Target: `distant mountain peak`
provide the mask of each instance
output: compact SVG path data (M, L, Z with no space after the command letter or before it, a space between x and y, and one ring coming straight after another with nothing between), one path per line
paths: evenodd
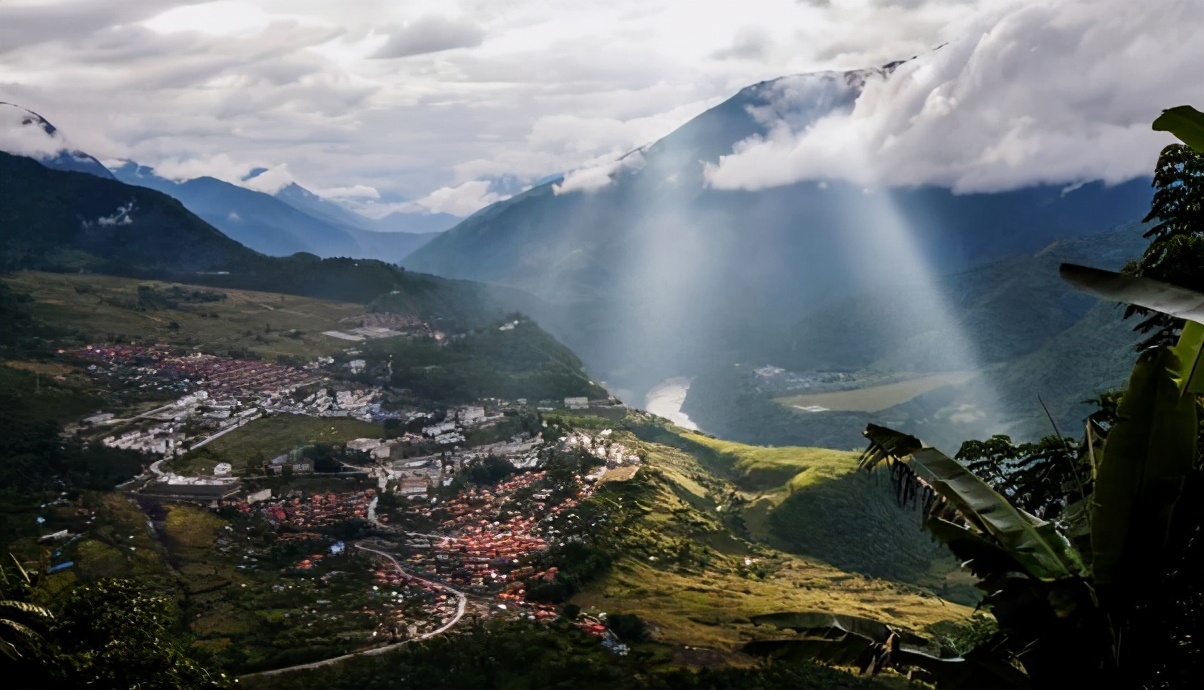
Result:
M0 102L0 150L16 155L32 158L53 169L87 173L107 179L114 179L112 173L94 157L70 146L59 130L45 118L37 113L12 103Z

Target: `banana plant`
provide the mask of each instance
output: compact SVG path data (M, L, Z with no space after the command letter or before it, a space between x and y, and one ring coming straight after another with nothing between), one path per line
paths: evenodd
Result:
M1074 667L1081 681L1113 670L1123 676L1129 667L1142 664L1139 644L1117 642L1134 631L1128 622L1140 598L1156 587L1169 566L1168 543L1185 483L1198 465L1198 398L1204 389L1204 295L1148 279L1068 264L1061 266L1061 275L1075 287L1104 299L1134 304L1188 320L1176 346L1151 349L1140 356L1117 410L1117 417L1093 458L1094 489L1086 510L1070 511L1071 519L1060 527L1025 513L955 460L911 436L871 424L864 433L870 443L860 462L862 469L890 466L900 498L923 501L925 528L953 551L978 578L985 593L984 605L994 613L1014 655L1037 685ZM1067 536L1072 529L1086 526L1089 532L1088 553L1081 553Z

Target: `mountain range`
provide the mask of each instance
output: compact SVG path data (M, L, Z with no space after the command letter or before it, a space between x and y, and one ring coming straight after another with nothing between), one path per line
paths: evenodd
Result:
M5 117L43 140L16 150L60 171L85 172L111 186L101 189L76 177L13 185L28 195L6 210L7 221L37 228L57 218L54 232L9 237L5 265L115 271L135 275L234 273L242 285L281 282L280 291L303 290L306 270L339 274L356 262L333 266L318 257L373 257L444 277L492 283L491 310L522 308L582 357L594 377L634 405L666 378L694 379L684 407L705 429L751 442L848 445L866 419L886 420L930 438L950 439L1004 429L1025 437L1039 433L1029 396L1053 385L1073 349L1069 335L1088 323L1123 334L1115 319L1060 286L1053 257L1114 266L1141 250L1139 220L1150 202L1149 180L1037 187L964 195L937 186L867 189L836 179L809 181L757 191L726 191L710 187L702 170L746 140L785 125L796 130L853 108L868 78L890 78L891 65L881 69L793 76L751 85L667 135L604 168L570 172L485 208L439 235L379 232L421 216L435 228L455 218L404 214L371 221L294 183L267 194L209 177L175 182L131 161L110 171L89 155L68 148L54 126L36 114L8 105ZM747 372L767 365L803 375L837 373L857 382L894 381L954 371L975 375L876 412L791 410L760 390ZM1111 369L1079 379L1055 400L1054 418L1064 422L1081 410L1079 395L1117 382ZM397 283L397 273L326 290L352 290L363 302ZM1119 372L1127 358L1128 339L1119 337L1110 356ZM966 411L970 398L992 397L991 410ZM133 192L137 187L159 190L184 205ZM3 159L12 180L23 162ZM261 254L292 257L281 263L265 262Z
M272 195L211 177L174 181L157 175L153 169L128 160L111 170L91 155L70 147L58 129L42 116L14 104L0 103L0 151L29 156L50 168L63 171L82 172L164 192L228 236L261 253L280 257L304 251L321 257L377 258L394 264L456 222L457 218L447 214L393 213L380 219L367 218L290 182Z
M1021 288L1011 277L1030 269L1044 271L1041 284L1057 283L1055 268L1035 254L1052 243L1098 236L1142 219L1152 198L1149 178L1117 184L1042 185L993 193L959 193L937 186L867 189L836 179L808 181L756 191L715 189L708 184L703 169L747 139L786 125L797 132L825 116L850 112L868 78L891 78L889 65L884 69L787 77L750 86L656 142L632 152L607 169L563 176L482 210L407 257L402 264L413 270L514 286L537 295L557 308L541 317L621 397L639 402L647 391L668 377L694 377L736 364L779 366L793 371L836 370L852 373L874 364L883 373L908 376L952 369L983 371L1031 353L1087 315L1085 300ZM1050 298L1061 312L1022 326L1032 332L1019 346L1000 348L998 336L1026 305L1039 309ZM934 320L904 323L906 312L926 311L947 320L967 305L967 297L989 299L967 330L955 332ZM709 430L731 429L714 421L735 414L735 397L710 388L725 400L700 401L701 388L690 392L685 405L711 409ZM1015 427L1016 418L1001 412L958 427L957 433L975 434ZM1105 241L1075 245L1079 260L1092 262L1094 252L1109 252ZM876 309L848 310L848 300L874 305L874 294L893 298ZM984 274L979 269L1013 257L1012 261ZM949 282L944 277L973 271L966 280ZM822 437L795 437L793 442L818 443ZM907 310L896 307L905 294L913 301ZM969 282L977 289L959 294L956 286ZM781 423L798 425L797 414Z
M314 200L317 196L295 184L280 190L287 195L280 197L246 188L208 176L177 182L156 175L153 169L128 162L112 170L116 178L128 184L155 189L178 199L189 209L230 237L255 250L272 256L285 256L298 252L306 252L325 257L377 258L394 264L433 238L434 234L417 234L402 232L378 232L351 224L351 219L333 220L336 214L330 207L340 208L331 202ZM325 218L296 207L290 199L312 208L325 209ZM346 216L357 215L347 210Z

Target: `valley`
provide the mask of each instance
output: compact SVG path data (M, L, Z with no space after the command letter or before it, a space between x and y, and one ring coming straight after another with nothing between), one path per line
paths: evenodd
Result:
M661 674L705 655L707 667L742 661L744 645L766 636L749 617L787 607L869 616L922 633L970 625L971 608L935 599L947 584L926 577L909 586L839 569L773 535L766 516L810 474L821 484L855 470L854 457L804 449L762 449L724 444L608 399L595 388L560 388L557 399L511 397L504 382L457 406L397 386L400 365L419 346L448 350L484 337L474 360L502 354L511 376L531 382L542 359L562 360L532 338L520 316L471 335L420 329L363 344L323 335L323 330L363 316L363 306L275 294L103 276L21 272L3 282L45 343L26 342L5 361L9 395L36 400L66 385L91 392L94 408L80 414L61 407L51 413L73 437L135 461L116 489L70 485L55 497L35 479L5 518L6 544L18 560L49 553L48 573L38 587L50 593L99 577L133 577L171 594L187 617L190 652L252 687L288 687L290 676L328 673L362 659L322 663L358 651L388 653L407 641L455 634L465 616L513 625L525 619L561 627L568 606L576 607L574 635L604 643L626 666ZM624 637L606 620L640 620L642 636ZM443 391L457 390L452 378L472 373L445 362ZM679 401L689 381L669 381L666 388Z
M85 6L45 0L0 9L0 664L13 688L90 688L446 690L1060 690L1071 687L1173 690L1199 683L1204 656L1204 242L1204 113L1182 103L1199 94L1191 2L1172 0L1135 11L1118 0L1056 3L845 2L653 3L274 3L261 0Z

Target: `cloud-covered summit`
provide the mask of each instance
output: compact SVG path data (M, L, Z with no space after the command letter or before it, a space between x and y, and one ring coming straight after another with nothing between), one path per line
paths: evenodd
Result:
M36 159L51 168L79 172L84 172L101 177L112 178L112 173L88 153L72 148L57 128L39 114L12 103L0 102L0 151Z
M866 186L938 185L962 192L999 191L1046 183L1119 182L1149 174L1160 149L1170 138L1150 130L1150 124L1162 109L1199 100L1203 83L1198 75L1204 51L1194 36L1200 9L1195 3L1175 0L1139 7L1123 0L1069 0L1055 3L1013 2L973 24L961 38L899 66L892 75L869 80L852 111L836 113L804 128L791 127L788 119L781 119L767 136L751 137L706 172L712 186L725 189L761 189L805 180L842 179Z

